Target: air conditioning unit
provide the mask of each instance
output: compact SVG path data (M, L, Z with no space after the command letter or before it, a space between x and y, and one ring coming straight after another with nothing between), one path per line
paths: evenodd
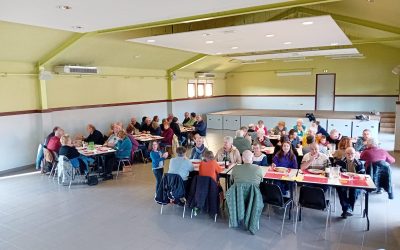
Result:
M195 74L195 78L215 78L215 74L211 73L201 72L196 72Z
M56 66L54 69L55 73L62 74L76 74L80 75L85 74L99 74L99 71L97 67L76 66L72 66L66 65L64 66Z

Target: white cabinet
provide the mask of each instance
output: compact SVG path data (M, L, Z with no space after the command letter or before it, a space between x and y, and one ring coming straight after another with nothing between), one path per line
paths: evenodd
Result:
M352 120L338 119L328 119L328 127L327 131L329 134L331 130L334 129L338 130L343 136L347 136L351 137L352 135Z
M207 114L207 128L212 129L223 129L223 121L222 123L223 118L222 115L213 115Z
M362 133L364 129L369 129L371 130L371 134L373 138L378 138L379 121L375 120L368 121L354 120L353 121L353 126L352 133L352 137L357 137L362 136Z
M240 119L241 117L240 116L228 115L223 115L223 129L230 130L236 130L240 129L241 119Z

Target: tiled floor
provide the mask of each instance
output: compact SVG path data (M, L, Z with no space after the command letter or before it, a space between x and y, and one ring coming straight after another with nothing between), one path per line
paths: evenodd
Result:
M400 249L400 202L398 198L389 201L386 194L371 194L370 199L371 231L365 232L365 221L359 214L345 220L339 218L339 205L333 217L331 227L329 228L327 240L323 239L325 216L323 212L305 210L303 220L299 225L297 234L293 234L293 224L287 221L282 238L279 234L282 212L276 210L269 220L265 213L262 217L259 232L254 236L239 229L229 229L226 218L218 218L217 223L207 216L201 214L191 220L189 210L183 220L181 207L164 207L164 213L160 216L160 206L153 201L154 187L154 179L149 165L137 164L134 170L134 175L125 172L118 180L111 180L92 187L85 185L75 185L69 189L39 174L0 179L0 249L135 249L347 249ZM233 134L233 132L219 131L210 131L206 142L214 152L221 143L223 134ZM383 148L393 149L393 135L382 135L381 140ZM393 168L393 180L396 185L395 194L399 194L400 171L396 164ZM400 163L400 155L396 153L396 159ZM361 211L358 205L355 212Z

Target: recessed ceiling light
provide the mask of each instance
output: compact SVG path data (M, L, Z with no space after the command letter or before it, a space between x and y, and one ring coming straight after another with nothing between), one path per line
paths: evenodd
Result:
M213 44L214 42L215 41L209 40L204 42L207 44Z
M201 35L205 37L206 36L210 36L212 34L206 33L204 33Z
M282 43L285 45L289 45L293 43L289 41L287 42Z
M304 25L312 25L313 23L313 21L306 21L301 23Z
M226 30L222 32L226 34L234 33L237 31L233 30Z
M76 25L78 26L72 26L73 29L83 29L83 26L82 26Z
M141 57L141 55L135 55L134 58L136 59Z
M72 7L67 5L58 5L57 8L63 10L68 10L72 9Z
M270 38L276 36L273 34L269 34L265 35L265 37Z
M235 50L239 48L240 47L235 46L230 48L233 50Z
M150 43L154 43L156 41L153 39L148 39L147 42Z
M337 46L339 44L336 42L332 43L331 42L331 46Z

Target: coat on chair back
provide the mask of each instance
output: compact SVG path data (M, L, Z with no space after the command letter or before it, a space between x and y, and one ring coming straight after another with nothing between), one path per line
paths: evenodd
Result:
M188 204L190 208L196 207L200 209L209 213L209 215L213 216L218 213L219 209L219 205L218 186L216 182L210 177L206 176L195 176L192 181L188 198Z
M170 203L172 202L176 204L182 205L183 204L182 199L184 199L185 195L185 189L183 181L181 177L177 174L172 174L168 173L163 176L163 177L157 190L156 193L155 201L159 204L165 205Z

